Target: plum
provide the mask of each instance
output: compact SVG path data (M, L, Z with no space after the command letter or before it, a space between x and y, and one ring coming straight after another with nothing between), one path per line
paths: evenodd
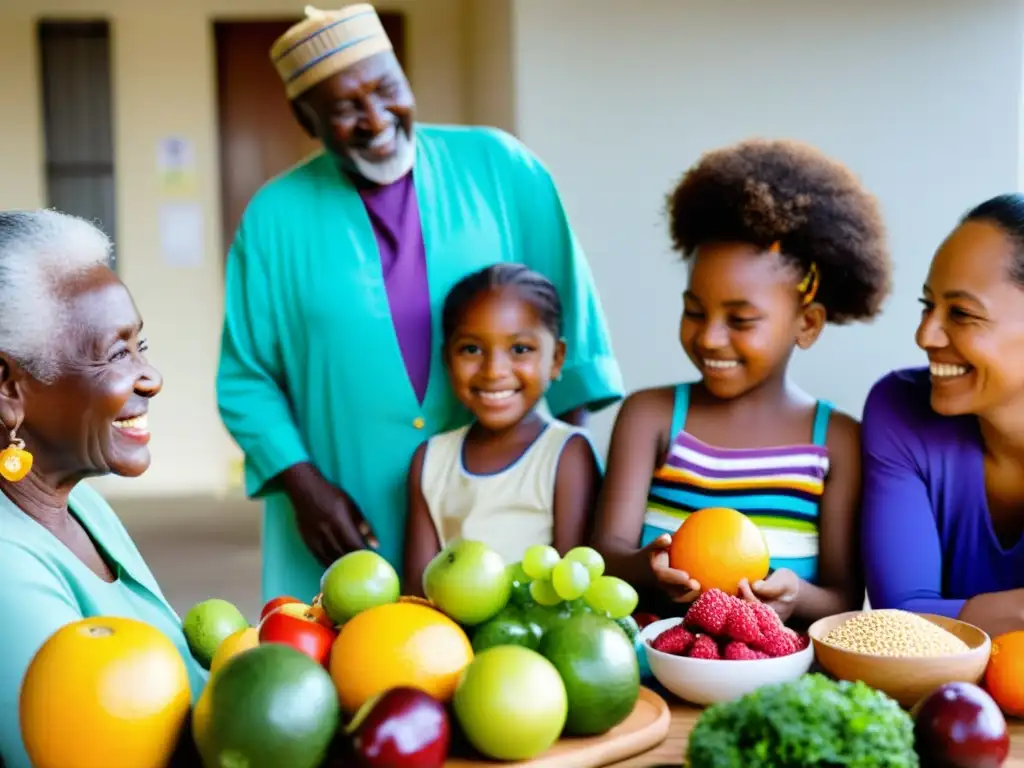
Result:
M910 712L915 722L915 748L923 765L932 768L999 768L1008 757L1010 743L1007 725L1002 712L986 691L976 685L962 682L953 682L941 686L920 700Z

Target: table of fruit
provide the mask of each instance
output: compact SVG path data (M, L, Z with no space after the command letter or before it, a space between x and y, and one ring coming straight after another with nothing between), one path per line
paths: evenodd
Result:
M460 539L439 552L424 572L421 597L408 594L390 563L372 551L350 552L325 570L318 595L277 597L266 604L255 627L231 603L212 597L188 610L182 625L192 655L210 674L200 695L192 696L185 661L169 639L142 622L110 617L91 617L61 628L44 644L29 666L21 692L21 728L27 751L35 768L341 768L478 768L499 763L544 768L683 765L693 768L844 766L863 768L987 768L1024 765L1024 726L1013 718L1024 714L1024 631L991 638L977 627L948 618L892 610L856 611L823 618L802 632L787 627L769 607L737 598L736 584L709 586L681 617L661 618L638 612L638 593L627 583L607 573L600 553L583 546L561 555L550 546L533 546L514 564L481 542ZM73 740L53 737L65 729L80 735Z

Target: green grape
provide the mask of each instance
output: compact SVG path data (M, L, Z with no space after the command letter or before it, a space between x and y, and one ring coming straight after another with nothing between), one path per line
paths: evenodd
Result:
M536 603L542 606L551 607L561 603L562 599L549 581L534 580L529 585L530 594Z
M544 580L549 578L553 568L561 559L557 550L550 546L536 544L526 549L521 564L526 575L532 579Z
M573 548L567 552L564 559L579 562L587 568L591 581L598 579L604 573L605 565L603 558L597 551L589 547L583 546Z
M581 597L590 585L590 575L586 567L580 562L573 560L563 559L552 569L551 583L555 591L563 600L571 601Z
M635 589L626 582L618 578L609 576L602 576L592 582L584 594L584 599L593 610L615 620L621 619L632 614L637 605L639 597Z

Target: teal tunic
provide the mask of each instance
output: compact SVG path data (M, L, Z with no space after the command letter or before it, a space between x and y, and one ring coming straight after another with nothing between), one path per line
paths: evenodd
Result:
M208 676L190 654L177 614L169 605L131 538L108 503L91 487L81 482L70 495L69 508L113 566L118 580L108 584L91 571L54 536L0 493L0 676L0 750L5 768L31 768L19 733L18 700L24 673L38 649L60 627L83 618L105 616L139 619L155 627L174 642L188 667L193 702L199 697ZM60 738L60 723L55 723L55 738Z
M353 496L380 539L380 552L401 572L406 506L405 478L413 452L430 435L466 424L470 416L451 393L437 342L432 350L429 383L421 405L410 381L395 332L374 231L360 195L329 155L321 153L268 183L254 196L243 216L227 261L225 314L217 389L221 418L244 453L246 492L264 501L262 581L263 599L286 594L309 600L317 593L323 570L298 535L292 508L273 478L294 464L310 460L327 479ZM546 405L557 415L586 405L596 411L622 398L623 384L589 266L570 225L553 180L544 165L514 138L496 129L418 125L415 183L425 249L434 339L441 340L440 309L451 286L470 272L497 262L523 262L553 280L564 303L567 359L561 380L553 383Z

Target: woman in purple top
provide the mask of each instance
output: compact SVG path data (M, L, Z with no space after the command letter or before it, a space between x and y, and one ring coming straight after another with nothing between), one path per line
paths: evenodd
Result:
M915 340L928 355L929 367L892 372L877 383L869 394L863 418L862 447L864 456L863 541L868 596L873 608L894 608L957 617L994 634L1024 628L1024 312L1024 194L994 197L968 213L935 254L923 290L923 312Z

